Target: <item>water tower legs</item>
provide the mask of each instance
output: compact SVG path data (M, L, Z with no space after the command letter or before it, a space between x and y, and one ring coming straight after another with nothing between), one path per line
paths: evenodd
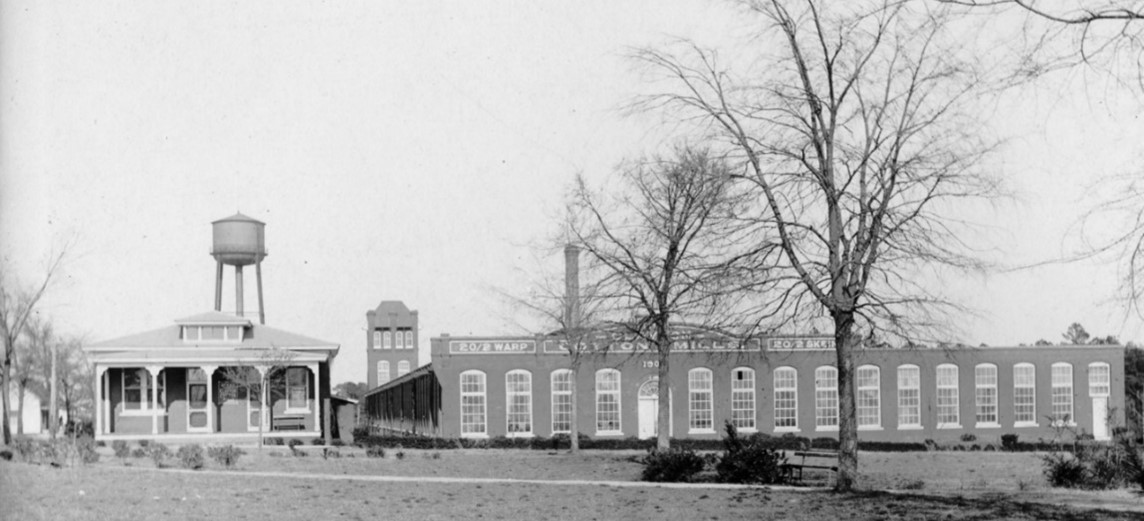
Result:
M223 263L221 262L217 262L216 280L215 309L216 312L221 312L222 296L223 270Z
M257 289L258 293L259 312L260 324L265 324L265 315L263 299L261 268L261 263L259 259L255 264L256 268Z
M235 283L236 289L236 316L240 317L244 317L243 290L243 265L235 265L235 275L236 279Z

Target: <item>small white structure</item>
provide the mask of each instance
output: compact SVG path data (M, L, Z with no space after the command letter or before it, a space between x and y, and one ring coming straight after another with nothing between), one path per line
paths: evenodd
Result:
M10 432L14 434L38 434L46 432L46 413L43 409L40 397L30 389L25 390L23 402L21 405L19 398L19 389L15 386L11 386L9 390L9 401L10 407L9 420ZM22 432L18 430L21 415L23 419L23 428Z

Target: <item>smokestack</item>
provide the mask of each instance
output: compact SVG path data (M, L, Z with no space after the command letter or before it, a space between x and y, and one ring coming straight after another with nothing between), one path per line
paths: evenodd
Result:
M579 260L580 248L569 243L564 249L565 259L565 282L564 323L565 329L573 329L579 327L580 316L579 271Z

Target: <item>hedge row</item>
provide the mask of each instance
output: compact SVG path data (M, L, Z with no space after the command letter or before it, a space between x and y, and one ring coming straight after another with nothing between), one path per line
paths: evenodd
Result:
M570 448L569 436L518 438L495 437L487 439L455 438L441 438L417 436L371 435L356 438L355 444L362 447L400 448L434 450L472 448L547 450L565 450ZM757 440L762 447L774 450L800 450L808 447L836 451L839 442L834 438L774 437L756 433L752 438ZM656 439L620 438L594 439L581 435L579 448L603 450L648 450L655 447ZM860 441L859 446L860 450L886 452L921 451L930 450L925 443ZM682 450L703 451L723 451L723 441L719 439L671 439L671 446Z

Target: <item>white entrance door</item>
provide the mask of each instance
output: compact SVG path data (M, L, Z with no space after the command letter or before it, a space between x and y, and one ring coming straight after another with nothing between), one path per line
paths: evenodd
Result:
M187 370L187 382L186 386L187 394L187 432L209 432L210 426L208 419L209 409L206 372L199 368L193 368Z
M639 424L638 435L640 439L654 438L657 434L658 388L658 379L653 378L642 384L638 390L638 420Z
M1098 397L1092 399L1093 423L1093 435L1095 440L1107 440L1111 439L1108 426L1108 397Z

